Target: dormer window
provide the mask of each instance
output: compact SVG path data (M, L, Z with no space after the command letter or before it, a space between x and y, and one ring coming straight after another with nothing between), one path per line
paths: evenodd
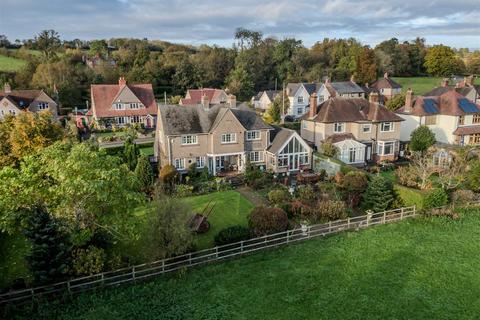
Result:
M117 110L122 110L124 109L124 105L121 103L115 103L114 108Z
M139 107L139 103L130 103L130 109L138 109Z

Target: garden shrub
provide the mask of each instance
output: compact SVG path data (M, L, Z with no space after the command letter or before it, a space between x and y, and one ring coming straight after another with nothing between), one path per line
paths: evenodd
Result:
M464 205L476 200L477 196L472 190L468 190L460 189L453 192L452 191L451 198L452 202L456 205Z
M459 217L459 215L450 207L443 207L439 208L433 208L427 211L426 214L427 216L434 217L448 217L454 219L458 219Z
M225 191L232 190L233 188L230 183L227 182L225 178L216 178L215 180L216 186L216 190L219 191Z
M72 266L72 270L73 274L78 276L85 275L90 275L94 274L99 273L103 270L106 255L103 249L94 246L90 246L86 248L78 248L73 251L72 258L73 261Z
M443 206L447 204L448 200L448 196L444 189L438 188L430 190L423 199L423 208L426 210L435 208Z
M367 187L368 183L368 179L366 173L361 171L351 171L345 175L341 186L345 192L346 200L349 206L352 208L359 205L361 199L361 195Z
M165 184L172 185L179 179L180 175L176 168L172 165L167 164L161 168L159 175L161 182Z
M271 204L272 203L273 205L277 205L277 206L282 204L289 200L290 196L287 190L283 189L273 189L275 190L271 190L268 194L268 198Z
M289 222L287 215L283 210L279 208L274 208L264 207L255 207L251 212L248 217L248 221L249 227L252 231L255 236L261 236L274 233L281 232L287 230Z
M321 146L321 150L324 155L328 157L335 157L338 153L339 152L338 148L333 145L332 143L328 142L324 142Z
M193 195L193 191L194 187L190 185L183 184L179 184L175 186L175 196L180 197L187 197Z
M402 186L417 188L419 187L418 178L418 177L414 171L413 170L412 171L410 166L401 166L395 170L395 175L399 184L404 185Z
M326 220L331 221L333 220L344 219L347 217L347 208L345 202L332 200L328 200L326 201L319 201L316 206L314 212L313 219L312 223L319 223Z
M390 208L395 198L395 195L392 182L385 178L379 175L375 175L371 180L368 185L367 189L363 195L363 205L364 209L369 209L375 212L381 212L386 210Z
M342 165L340 168L340 172L345 175L346 174L352 171L356 171L358 170L354 167L349 165Z
M222 229L218 233L214 238L215 244L217 246L238 242L244 240L250 239L250 230L246 227L238 225L234 225L236 226L232 226Z
M313 187L310 185L300 185L299 187L298 185L296 192L297 196L300 200L305 201L307 202L315 199L315 193Z
M334 180L336 184L341 185L343 184L344 177L344 173L340 172L337 172L334 177Z

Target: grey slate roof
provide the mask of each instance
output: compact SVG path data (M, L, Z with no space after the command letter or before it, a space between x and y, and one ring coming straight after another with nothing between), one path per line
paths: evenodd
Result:
M271 144L267 150L268 151L274 154L276 154L281 151L280 149L283 145L295 132L295 131L289 129L278 127L274 127L274 129L270 134Z
M221 105L217 105L207 110L200 106L159 105L159 114L163 125L164 131L166 135L174 135L208 133L221 119L225 113L231 111L243 126L248 130L272 129L272 127L264 123L260 117L255 112L242 108L229 108Z
M289 83L288 82L287 87L289 94L289 96L294 96L295 94L302 85L304 86L309 95L313 94L315 92L320 88L321 84L322 83Z
M345 81L341 82L333 82L329 84L335 89L336 93L337 91L339 94L354 93L365 93L365 91L357 84L351 81Z

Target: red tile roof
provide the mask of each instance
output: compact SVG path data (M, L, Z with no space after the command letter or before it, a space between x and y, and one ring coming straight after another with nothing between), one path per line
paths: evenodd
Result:
M465 126L459 127L452 133L455 135L459 136L464 135L468 135L480 133L480 125L474 125L470 126Z
M215 98L223 92L224 91L220 89L208 88L205 88L201 89L189 89L187 92L186 97L180 100L180 104L185 105L191 105L200 104L202 101L202 96L205 95L207 96L209 101L211 102Z
M152 84L128 84L126 85L142 103L146 108L119 110L112 109L115 98L123 87L123 86L115 84L109 84L105 85L101 85L91 85L91 96L92 100L93 114L97 117L134 116L133 115L145 116L149 114L152 115L157 115L157 104L154 96Z

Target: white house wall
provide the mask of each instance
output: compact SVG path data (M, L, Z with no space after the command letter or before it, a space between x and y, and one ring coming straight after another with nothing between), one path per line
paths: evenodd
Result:
M298 117L302 115L297 113L298 108L302 108L302 114L306 113L305 112L305 107L309 104L309 100L310 96L306 90L302 85L297 91L293 97L289 97L290 106L288 110L287 114L296 117ZM298 103L298 97L301 97L299 96L303 96L303 103Z
M399 114L397 114L405 120L401 122L400 139L402 141L410 141L410 137L412 132L420 125L420 117L411 115Z

